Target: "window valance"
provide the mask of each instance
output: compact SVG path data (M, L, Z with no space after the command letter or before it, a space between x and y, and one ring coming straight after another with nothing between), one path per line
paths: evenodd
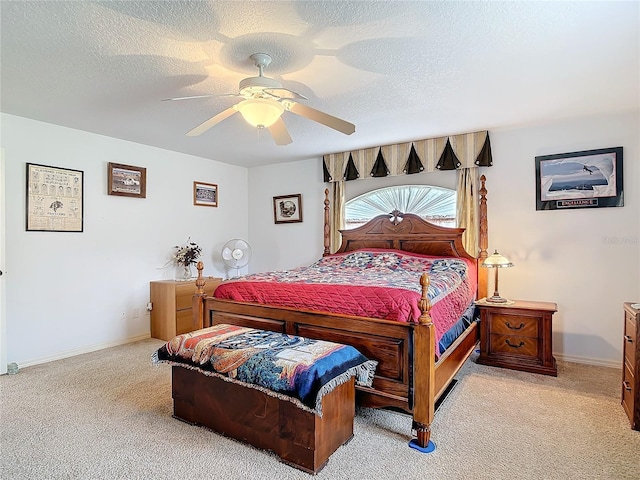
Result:
M324 182L330 182L419 173L440 170L450 170L492 165L492 157L489 136L487 131L471 133L416 141L324 155L323 160Z

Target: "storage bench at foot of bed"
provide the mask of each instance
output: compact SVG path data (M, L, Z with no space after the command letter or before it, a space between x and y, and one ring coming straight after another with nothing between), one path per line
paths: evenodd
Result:
M182 367L172 366L172 393L174 404L174 417L193 424L204 426L230 437L246 442L258 448L273 451L283 461L310 473L317 473L336 449L352 438L355 409L355 394L354 377L322 397L322 417L298 407L290 401L280 399L258 390Z

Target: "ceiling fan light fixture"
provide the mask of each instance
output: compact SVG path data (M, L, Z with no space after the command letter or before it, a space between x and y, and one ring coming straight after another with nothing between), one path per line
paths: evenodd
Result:
M274 124L281 116L285 109L279 102L269 99L255 98L257 99L248 99L241 102L234 107L238 110L246 121L252 126L260 128L267 128Z
M242 79L238 95L225 94L221 96L232 96L245 98L240 103L231 106L210 118L185 134L189 136L198 136L237 112L241 113L246 122L259 129L267 129L277 145L282 146L290 144L292 139L281 117L285 110L295 115L309 119L333 129L346 135L350 135L355 132L355 125L346 121L297 102L298 99L307 100L305 96L283 87L277 80L263 76L263 69L271 63L271 58L268 54L257 53L250 56L259 70L259 76ZM219 95L198 95L189 97L178 97L170 100L181 100L192 98L214 97Z

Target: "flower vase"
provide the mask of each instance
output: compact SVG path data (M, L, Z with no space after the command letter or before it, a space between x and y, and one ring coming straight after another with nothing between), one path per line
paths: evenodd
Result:
M180 280L185 281L191 280L192 278L192 273L191 264L187 264L182 266L182 272Z

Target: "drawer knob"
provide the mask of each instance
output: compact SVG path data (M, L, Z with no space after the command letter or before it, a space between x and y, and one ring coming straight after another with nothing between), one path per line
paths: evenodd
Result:
M632 343L633 343L633 338L627 335L624 336L624 337L627 342Z
M525 343L522 340L518 345L512 344L509 339L505 340L505 342L506 344L513 348L519 348L523 346L524 346Z
M629 383L630 382L624 381L623 384L623 388L628 391L632 391L632 389Z
M515 330L519 330L523 328L524 327L524 323L522 323L517 327L512 326L510 323L511 322L506 322L506 326L510 329Z

